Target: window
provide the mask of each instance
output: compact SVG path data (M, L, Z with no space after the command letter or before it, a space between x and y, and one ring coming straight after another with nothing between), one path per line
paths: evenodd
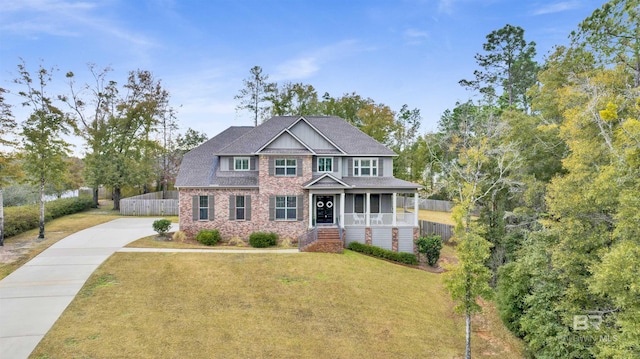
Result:
M209 197L207 196L199 196L199 220L209 220L208 216L209 210L208 212L209 206Z
M234 170L239 171L248 171L250 168L250 161L248 157L235 157L234 160Z
M364 213L364 194L355 194L354 197L354 213Z
M275 220L297 220L297 196L275 196Z
M320 172L332 172L332 162L333 158L331 157L319 157L317 160L317 171Z
M236 196L235 199L236 202L235 209L236 214L235 215L236 220L244 220L245 218L245 196Z
M378 176L378 159L353 159L353 176Z
M296 171L297 163L296 159L275 159L275 176L296 176Z
M251 195L229 195L229 220L233 221L238 220L242 220L251 221Z
M378 194L371 194L370 197L370 212L373 213L380 213L380 195Z

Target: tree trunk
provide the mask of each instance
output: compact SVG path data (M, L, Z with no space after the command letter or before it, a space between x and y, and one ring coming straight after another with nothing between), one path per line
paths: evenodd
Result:
M3 190L1 186L0 188L0 246L3 246L4 236L4 216L3 197Z
M92 192L93 192L93 203L95 207L98 207L99 203L99 188L95 187L97 188L94 188Z
M113 209L119 211L120 207L119 204L121 196L121 189L120 187L116 187L113 191L113 200L114 202Z
M467 309L466 314L466 342L465 359L471 359L471 316L468 309Z
M40 210L39 229L39 233L38 238L41 239L45 238L45 200L44 196L45 190L45 179L41 177L40 184Z

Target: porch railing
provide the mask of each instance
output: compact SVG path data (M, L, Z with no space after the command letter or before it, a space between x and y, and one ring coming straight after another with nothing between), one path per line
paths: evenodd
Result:
M370 213L370 226L389 226L393 225L393 213ZM344 222L345 226L366 226L366 218L364 213L345 213L344 218ZM396 225L401 226L416 226L414 213L409 212L403 213L396 213Z
M298 246L299 250L300 250L306 246L317 241L318 237L318 227L314 227L314 228L299 236L298 239Z

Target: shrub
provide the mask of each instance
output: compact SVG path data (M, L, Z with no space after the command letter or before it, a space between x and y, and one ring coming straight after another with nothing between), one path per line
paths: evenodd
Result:
M173 234L172 239L174 241L178 241L183 242L186 240L187 236L185 232L181 231L177 231Z
M370 245L360 243L356 242L352 242L348 244L348 249L365 254L389 260L407 264L414 265L418 264L416 256L412 253L396 252Z
M264 232L253 232L249 238L249 242L252 247L259 248L263 248L276 245L278 238L278 234L271 232L270 233Z
M427 262L430 266L434 266L438 261L440 257L440 253L442 248L442 241L440 236L436 235L421 237L415 242L418 248L418 252L426 256Z
M212 246L216 244L220 241L221 237L218 230L214 230L202 229L204 230L200 230L196 236L196 240L201 243L208 246Z
M171 221L166 219L161 219L153 222L152 226L153 226L154 231L156 231L159 235L163 236L168 232L171 227Z
M4 237L10 237L39 227L39 205L27 205L29 206L8 207L4 209ZM82 197L67 198L50 201L45 204L45 222L57 218L67 215L83 211L92 207L93 202L91 197L80 196Z

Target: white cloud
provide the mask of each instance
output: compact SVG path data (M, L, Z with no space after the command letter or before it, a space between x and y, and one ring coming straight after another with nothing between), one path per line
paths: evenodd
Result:
M322 65L335 61L341 58L347 57L359 52L371 50L371 49L358 44L356 40L347 40L306 52L298 57L287 60L276 66L276 72L269 79L275 81L299 80L311 77L320 71Z
M579 7L580 5L578 1L572 1L563 1L550 4L546 4L538 8L533 11L533 15L542 15L561 12L571 10Z
M438 4L438 12L441 13L449 14L449 15L453 13L453 8L455 0L440 0Z
M428 32L415 29L408 29L404 31L404 36L407 41L407 43L411 45L415 45L419 44L428 39L429 39L430 36Z

